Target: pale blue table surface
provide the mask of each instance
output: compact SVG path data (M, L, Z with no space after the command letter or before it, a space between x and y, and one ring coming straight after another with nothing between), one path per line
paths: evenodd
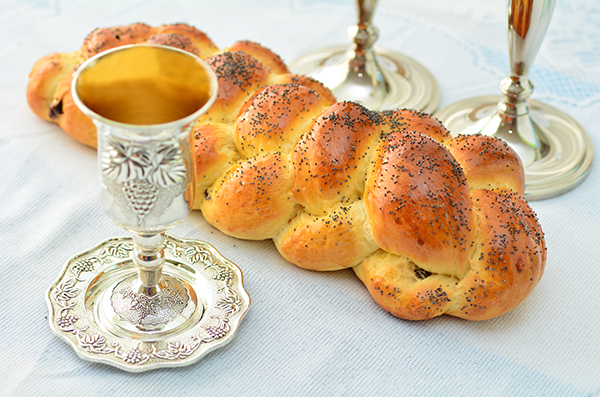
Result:
M288 63L307 51L328 45L347 44L346 28L357 21L353 0L116 1L0 0L0 309L0 396L233 396L436 396L600 396L600 177L597 160L587 180L574 191L555 198L531 203L546 233L548 256L546 271L539 285L522 305L502 317L483 322L469 322L446 316L423 322L407 322L391 316L378 307L351 270L329 273L314 273L294 267L279 255L272 242L237 241L211 228L196 211L172 232L179 237L206 240L242 268L252 304L233 341L192 366L133 374L104 365L81 360L69 346L49 331L45 293L69 258L107 238L125 233L106 218L97 199L96 152L78 143L55 126L38 119L27 106L25 94L29 71L37 59L50 52L68 52L79 48L85 36L95 28L142 22L154 25L184 21L206 32L221 49L245 38L274 49ZM378 45L404 53L425 65L437 79L441 93L440 107L474 96L499 94L499 81L509 72L504 0L381 0L373 22L382 31ZM600 1L559 0L549 29L530 74L535 86L534 99L549 103L572 116L588 131L596 149L600 148Z

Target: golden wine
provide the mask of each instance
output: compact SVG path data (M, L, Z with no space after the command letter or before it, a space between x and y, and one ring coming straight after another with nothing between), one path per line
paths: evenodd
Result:
M90 110L107 119L127 124L144 125L163 124L181 119L192 114L201 108L209 99L216 87L212 85L209 73L195 58L187 54L158 47L140 45L109 54L88 67L80 74L76 87L79 98Z

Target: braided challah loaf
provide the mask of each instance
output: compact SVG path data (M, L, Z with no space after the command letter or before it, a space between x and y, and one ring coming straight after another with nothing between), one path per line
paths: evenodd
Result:
M500 139L482 136L452 137L437 120L421 112L410 110L372 112L353 102L335 102L330 92L312 79L289 74L277 55L254 43L240 42L221 52L200 33L182 37L161 35L173 28L162 27L146 35L151 39L199 50L216 73L220 84L216 102L195 126L196 209L200 209L208 222L228 235L245 239L272 239L284 258L302 268L323 271L352 268L381 307L402 319L419 320L447 314L473 320L494 318L518 306L530 294L542 275L546 258L545 239L535 215L522 196L524 189L523 167L516 153ZM50 60L35 64L38 70L52 70L46 80L33 72L34 92L60 92L58 73ZM50 118L66 129L67 112L65 104L72 104L67 92L50 100ZM72 71L85 51L75 55L55 55L50 58L80 58L67 64ZM46 116L49 108L31 106ZM193 48L185 39L201 41ZM174 25L179 30L193 29L179 25ZM61 112L53 110L62 101ZM81 120L72 133L85 124ZM35 94L33 99L51 95Z

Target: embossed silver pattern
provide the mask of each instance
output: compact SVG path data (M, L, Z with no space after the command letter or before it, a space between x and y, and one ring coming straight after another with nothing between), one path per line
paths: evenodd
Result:
M152 329L160 329L162 325L174 320L187 307L189 299L188 291L181 282L163 274L160 281L161 287L157 294L150 296L135 291L139 290L135 285L140 282L136 274L122 281L116 286L111 295L111 304L114 311L120 318L141 328Z
M217 89L216 75L206 63L191 53L166 46L144 44L117 47L98 54L84 62L73 75L72 86L73 99L82 112L92 120L96 127L98 140L98 173L100 181L100 201L107 215L117 224L132 233L131 264L125 272L106 271L98 275L93 287L86 294L86 305L93 317L110 334L133 340L156 341L194 327L202 319L207 303L197 297L207 286L195 284L195 275L184 272L162 273L166 262L164 233L187 217L194 194L194 172L191 152L192 128L198 117L208 109L215 100ZM104 334L100 340L87 334L84 345L105 351L102 341L106 339ZM137 349L126 359L132 362L146 362L146 351ZM112 103L109 107L102 106L102 100ZM89 265L98 258L85 258ZM172 112L176 108L183 108L184 112ZM166 116L155 118L150 114ZM123 117L121 111L130 116Z
M250 304L250 298L243 285L242 274L237 266L224 258L210 245L204 242L180 239L166 234L165 245L166 262L163 273L171 277L192 280L200 319L189 329L185 323L165 331L158 331L149 335L141 333L133 339L130 334L111 327L101 315L104 310L97 307L102 304L101 290L103 286L120 281L121 277L136 274L131 256L134 245L130 237L112 238L89 250L74 257L67 262L60 277L47 292L47 298L50 314L50 326L54 332L73 346L78 355L87 360L106 363L128 371L139 372L165 366L181 366L196 362L208 352L229 342L235 333Z
M102 188L101 199L109 216L119 223L131 229L147 230L161 225L172 224L187 216L189 206L184 196L191 179L188 163L191 161L186 147L190 129L183 129L178 136L146 142L120 138L116 127L100 122L95 122L99 135L99 165ZM165 214L169 209L173 214Z

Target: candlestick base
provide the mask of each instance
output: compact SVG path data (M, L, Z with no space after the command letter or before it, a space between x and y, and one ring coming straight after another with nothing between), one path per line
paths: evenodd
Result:
M352 72L353 51L346 46L335 46L312 51L294 61L290 65L290 69L295 73L311 76L330 88L339 100L348 100L360 103L372 110L382 110L404 108L418 109L430 113L437 109L440 97L439 88L433 75L421 64L409 57L390 50L376 47L373 52L374 62L367 63L364 75Z
M533 100L529 100L531 122L535 127L539 142L535 161L525 167L525 177L526 181L525 198L529 200L540 200L561 195L575 188L583 181L590 171L593 158L593 146L590 138L582 126L567 114L549 105ZM500 96L483 96L463 100L448 106L436 112L435 116L443 123L453 136L461 134L476 134L481 132L484 126L497 114L498 103L504 98Z

